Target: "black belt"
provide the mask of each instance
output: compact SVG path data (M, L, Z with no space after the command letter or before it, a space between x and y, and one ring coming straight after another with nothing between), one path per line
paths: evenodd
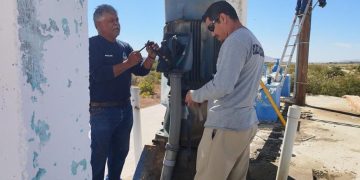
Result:
M93 107L123 107L129 104L130 104L130 99L126 99L128 100L120 101L104 102L90 102L90 106Z

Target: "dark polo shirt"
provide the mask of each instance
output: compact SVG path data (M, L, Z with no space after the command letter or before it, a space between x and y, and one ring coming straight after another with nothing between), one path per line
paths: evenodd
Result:
M90 74L89 78L90 86L89 88L90 92L90 102L120 102L128 100L130 96L131 74L143 76L149 73L150 70L143 67L141 63L127 70L121 74L117 77L114 77L113 69L113 65L120 63L127 59L128 55L133 51L132 47L127 43L121 41L111 42L99 35L89 38L89 58Z

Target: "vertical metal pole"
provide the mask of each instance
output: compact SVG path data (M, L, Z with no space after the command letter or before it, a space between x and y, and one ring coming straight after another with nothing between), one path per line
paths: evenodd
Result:
M172 72L174 73L170 73L170 84L171 88L170 95L170 123L168 143L166 145L166 150L160 179L163 180L171 180L172 178L172 174L176 161L177 154L179 147L179 141L181 125L181 80L182 74L180 73Z
M298 106L294 105L290 107L287 116L288 116L286 126L284 138L283 142L283 146L281 152L280 161L276 177L276 180L286 180L288 179L289 165L291 159L293 147L293 144L295 139L298 121L300 117L301 111L301 110Z
M140 100L139 96L140 92L140 88L138 87L131 87L131 100L133 111L133 130L132 128L134 143L134 150L135 160L135 164L137 164L141 154L142 148L142 134L141 127L140 108Z

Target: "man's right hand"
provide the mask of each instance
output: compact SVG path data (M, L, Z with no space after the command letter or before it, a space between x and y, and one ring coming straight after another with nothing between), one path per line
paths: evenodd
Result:
M142 57L139 51L134 51L130 53L127 60L126 60L122 63L117 64L113 66L113 69L114 77L120 76L119 75L128 69L138 64L142 59Z
M193 102L192 95L192 90L189 90L186 95L185 99L185 103L189 106L199 106L200 104L194 101Z
M132 67L138 64L142 59L141 53L137 51L134 51L130 53L127 60L124 62L126 63L130 66L128 67Z

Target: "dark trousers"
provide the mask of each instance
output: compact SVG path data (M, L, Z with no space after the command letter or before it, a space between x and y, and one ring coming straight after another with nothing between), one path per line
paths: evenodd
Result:
M297 4L296 9L295 7L296 13L297 15L302 14L303 14L306 8L306 6L308 2L308 0L297 0Z
M121 107L90 107L90 114L91 136L91 158L92 174L93 180L104 180L104 175L106 160L108 165L108 172L107 179L112 180L119 180L124 163L129 150L130 134L133 122L133 117L131 103Z

